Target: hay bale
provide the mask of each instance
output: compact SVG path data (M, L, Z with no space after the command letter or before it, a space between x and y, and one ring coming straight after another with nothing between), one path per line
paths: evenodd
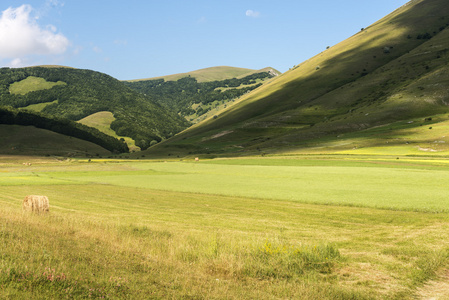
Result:
M24 198L22 207L24 211L28 211L38 213L44 213L49 212L49 201L48 197L44 196L33 195L29 195Z

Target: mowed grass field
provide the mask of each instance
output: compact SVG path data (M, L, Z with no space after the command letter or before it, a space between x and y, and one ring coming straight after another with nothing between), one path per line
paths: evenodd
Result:
M332 156L302 156L189 161L111 160L83 160L59 161L50 159L3 157L0 161L0 298L12 299L85 298L142 299L155 298L232 299L412 299L449 295L448 279L449 247L449 214L446 188L449 177L449 162L443 158L336 155ZM21 212L21 200L28 194L48 195L52 212L46 215L32 215Z

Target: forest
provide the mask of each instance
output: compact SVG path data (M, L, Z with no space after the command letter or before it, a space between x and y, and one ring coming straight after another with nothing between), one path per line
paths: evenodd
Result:
M41 110L44 114L67 118L73 121L77 121L96 112L109 111L114 114L115 120L110 126L118 135L131 137L141 149L147 149L153 140L160 141L167 138L188 127L189 123L177 114L162 106L156 101L127 87L120 81L106 74L87 70L64 68L29 67L16 69L0 68L0 106L7 106L15 108L22 108L32 104L43 103L50 103ZM32 91L22 95L10 93L11 84L22 81L30 76L42 78L49 82L64 82L66 85L58 85L48 89Z

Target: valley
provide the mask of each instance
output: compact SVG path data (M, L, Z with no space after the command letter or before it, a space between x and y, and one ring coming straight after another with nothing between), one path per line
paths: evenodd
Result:
M449 180L449 10L446 0L413 0L337 44L323 47L323 51L282 73L271 67L259 69L219 66L151 78L119 80L101 72L55 65L0 69L0 299L424 299L445 299L449 297L449 207L447 188ZM22 210L22 200L29 195L47 195L51 211L31 214ZM254 22L266 17L249 9L244 16ZM126 40L113 45L126 47ZM103 52L94 47L97 56Z

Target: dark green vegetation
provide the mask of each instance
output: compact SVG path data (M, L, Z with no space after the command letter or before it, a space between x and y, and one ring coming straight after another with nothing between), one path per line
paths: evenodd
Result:
M237 103L213 118L194 126L173 138L152 148L149 153L162 156L170 154L182 156L190 154L239 155L312 151L334 152L356 148L386 146L386 137L397 146L399 142L410 149L430 148L421 145L436 141L444 141L446 134L436 136L433 131L445 122L444 114L449 114L449 93L447 87L449 80L449 27L449 7L446 0L419 0L410 2L384 18L337 45L333 46L245 96ZM419 130L425 126L429 129L412 139L402 130L407 126L407 131Z
M111 152L100 146L90 142L54 132L49 130L37 128L35 126L7 125L0 124L0 152L3 155L23 155L46 156L57 156L57 160L69 157L89 157L110 156Z
M0 124L9 125L34 126L34 127L48 130L68 136L73 137L94 143L112 152L121 153L128 152L129 150L127 144L115 138L105 134L94 128L66 119L53 117L42 115L38 113L26 111L21 111L16 109L0 107ZM51 149L49 149L47 153L51 153ZM3 143L8 143L5 139Z
M176 114L162 107L151 99L128 88L121 82L107 75L95 71L64 68L53 68L34 67L30 68L13 69L5 68L0 69L0 105L21 108L36 104L49 104L41 107L41 112L47 114L65 118L76 121L95 113L102 111L111 111L116 119L112 122L111 127L118 135L130 137L135 140L137 146L146 149L154 139L158 142L175 134L188 126L188 122ZM40 79L40 86L29 88L32 83L36 82L36 78Z
M226 105L229 101L233 101L239 97L253 90L262 85L262 82L277 75L276 71L254 73L241 78L234 78L217 81L198 82L196 78L190 77L186 77L173 81L166 81L162 79L140 81L128 82L124 82L127 86L154 99L160 104L168 108L193 121L195 117L201 116L219 105Z

